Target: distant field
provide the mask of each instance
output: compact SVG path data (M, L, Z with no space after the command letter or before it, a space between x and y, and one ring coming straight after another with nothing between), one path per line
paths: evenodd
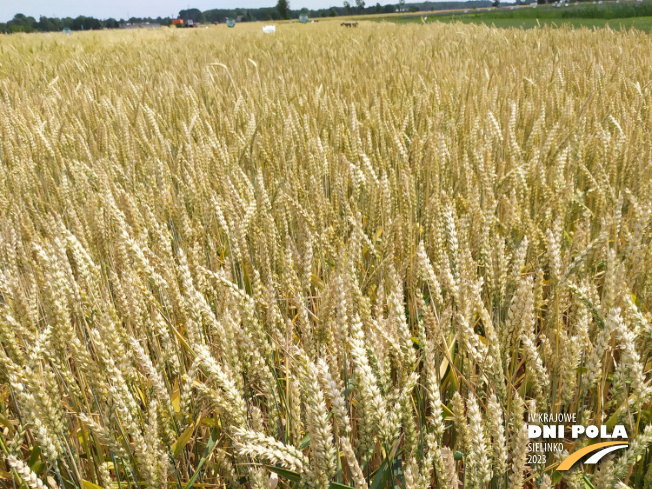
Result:
M652 28L652 17L641 17L618 19L605 19L575 18L553 19L520 18L516 17L493 18L479 14L470 14L468 15L454 15L438 16L427 20L428 23L433 22L461 22L469 24L483 24L500 28L522 27L527 29L545 25L549 25L555 27L569 26L577 28L579 27L600 28L608 26L613 29L623 29L635 28L649 33ZM398 23L422 22L420 18L395 18L390 21Z
M598 5L586 4L561 8L557 8L550 6L541 6L537 8L523 7L516 9L497 9L466 13L461 11L444 13L425 13L418 15L412 14L400 16L376 17L372 20L380 20L401 23L461 22L465 23L484 24L501 28L519 27L530 28L547 25L560 27L564 25L575 27L601 28L607 26L613 29L634 28L644 31L649 32L652 27L652 2L638 3L619 3L610 2Z

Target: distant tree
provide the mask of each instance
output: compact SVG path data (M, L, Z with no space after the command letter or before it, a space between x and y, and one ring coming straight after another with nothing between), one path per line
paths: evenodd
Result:
M375 13L379 14L380 13L382 12L382 5L381 7L380 3L376 3L375 9Z
M102 28L102 25L99 20L92 17L80 16L74 19L70 28L73 30L97 30Z
M205 17L202 11L196 8L190 8L192 9L180 10L178 18L183 19L185 23L189 20L193 20L195 22L201 23L206 21Z
M282 19L289 19L290 17L289 3L288 0L278 0L276 7L276 10Z
M334 7L331 7L329 11L329 17L335 17L339 15Z
M28 16L23 15L25 14L16 14L12 20L7 23L7 28L8 32L34 32L37 28L37 23L34 17Z
M73 30L82 30L84 29L84 25L86 21L86 17L82 16L79 16L74 19L73 24Z
M53 24L48 18L44 16L40 16L38 24L38 29L41 31L47 32L54 31L55 29Z
M500 6L500 0L495 0L492 2L492 6L497 8L498 7Z
M216 9L212 9L203 12L205 18L207 22L219 22L224 20L225 19L223 18L228 16L225 11Z
M359 13L363 13L365 6L365 1L363 0L355 0L356 5L358 12Z
M399 11L402 12L405 10L405 0L399 0Z
M63 23L61 19L57 18L50 18L43 16L41 16L38 23L37 28L39 30L45 32L61 31L63 28Z
M409 12L418 12L420 10L418 6L418 5L413 4L408 8Z
M351 15L352 13L352 9L351 4L347 1L345 0L343 5L346 11L347 15Z
M87 29L98 30L103 28L103 26L99 19L97 19L93 17L87 17L86 20L85 28Z
M327 17L327 14L326 10L321 10L320 12L320 16L323 17Z
M104 25L105 23L105 27L112 29L117 28L119 28L119 24L117 20L113 18L108 18L110 19L105 20ZM164 21L160 22L163 23L163 22Z

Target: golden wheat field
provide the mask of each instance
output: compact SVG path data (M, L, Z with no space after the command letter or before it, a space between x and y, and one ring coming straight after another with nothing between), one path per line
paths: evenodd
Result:
M401 25L363 23L354 30L323 22L277 26L276 34L262 34L260 24L228 28L1 36L0 46L0 485L7 488L175 488L328 489L523 488L620 489L652 486L652 314L652 86L651 36L635 31L549 29L509 30L457 24ZM602 438L564 436L559 450L532 457L528 425L546 425L540 414L574 416L576 425L626 429L628 445L594 465L580 461L570 470L556 470L563 459Z

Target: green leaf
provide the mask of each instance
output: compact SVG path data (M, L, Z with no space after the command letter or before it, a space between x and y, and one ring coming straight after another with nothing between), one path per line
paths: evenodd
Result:
M613 430L614 427L618 420L618 413L623 411L620 411L622 407L627 405L628 403L634 399L634 394L631 394L628 399L624 400L621 404L618 409L617 408L607 421L606 424L608 430Z
M557 471L555 470L552 475L552 480L553 486L555 486L560 483L563 477L562 473L559 471Z
M301 451L308 447L308 446L310 442L310 434L307 434L301 442L299 449Z
M82 485L84 489L102 489L101 487L91 482L84 480L82 480Z
M582 481L586 489L595 489L594 485L591 482L586 473L584 473L582 479Z
M35 461L31 467L31 470L38 476L40 476L43 472L45 470L46 466L43 462L39 461Z
M196 469L194 474L185 487L185 489L189 489L192 488L199 474L201 469L205 463L213 448L218 438L217 428L214 428L211 433L211 435L205 448L202 457L199 462Z
M351 486L336 482L331 482L330 484L330 488L333 489L355 489Z
M299 483L301 479L300 473L279 467L268 465L262 465L267 469L280 475L292 482Z
M377 470L376 470L374 479L371 484L370 489L379 489L385 486L387 480L390 474L390 470L388 470L388 462L386 458Z
M174 459L178 458L181 452L192 436L195 427L194 423L186 429L174 443L172 446L172 450Z
M6 427L9 431L9 435L13 437L14 431L14 427L8 418L1 413L0 414L0 424Z
M38 462L39 456L41 452L39 446L35 444L31 452L30 457L28 461L28 465L32 470L32 471L36 472L35 468L35 464Z

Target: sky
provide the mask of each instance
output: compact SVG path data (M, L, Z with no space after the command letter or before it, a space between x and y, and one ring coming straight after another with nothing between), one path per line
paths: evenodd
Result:
M271 7L275 6L277 0L0 0L0 22L11 20L16 13L20 13L37 18L42 15L50 17L76 17L80 15L91 16L101 19L112 17L118 19L122 18L137 17L177 16L179 10L189 8L198 8L203 11L214 8L228 8L243 7L248 8ZM306 7L311 8L323 8L335 5L341 5L344 1L334 0L290 0L290 8L295 9Z

